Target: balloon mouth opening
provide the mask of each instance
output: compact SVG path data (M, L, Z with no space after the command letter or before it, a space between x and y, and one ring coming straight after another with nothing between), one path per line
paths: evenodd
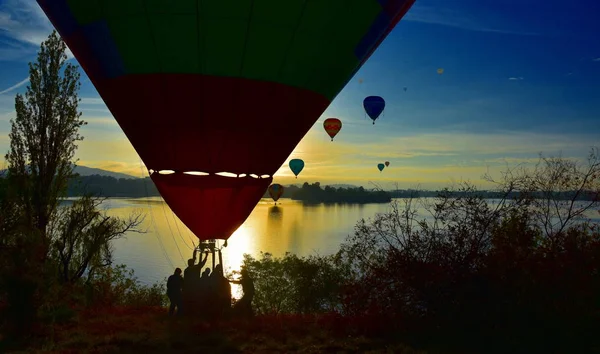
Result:
M200 177L207 176L217 176L229 178L243 178L264 179L268 179L272 177L271 175L267 174L257 175L259 174L248 174L244 173L238 174L231 172L218 172L214 173L198 171L185 171L163 170L159 170L149 169L148 171L150 175L156 174L165 175L181 174Z

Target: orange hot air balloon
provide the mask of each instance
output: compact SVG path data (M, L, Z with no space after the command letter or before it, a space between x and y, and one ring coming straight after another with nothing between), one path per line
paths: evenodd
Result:
M273 184L269 186L268 191L272 199L276 202L277 202L280 197L281 197L283 193L285 188L282 185L278 184Z
M324 121L323 125L325 130L330 137L331 137L331 141L333 141L333 139L338 133L341 129L342 127L342 123L339 119L335 118L329 118Z
M390 162L389 161L385 161L385 165L387 168L390 164Z

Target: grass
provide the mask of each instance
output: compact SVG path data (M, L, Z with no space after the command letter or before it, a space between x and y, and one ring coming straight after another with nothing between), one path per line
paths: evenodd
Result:
M384 340L362 335L351 335L344 329L343 320L325 316L259 316L251 320L234 320L211 324L199 321L177 318L169 318L165 308L140 308L123 307L81 311L68 322L47 327L34 338L28 341L28 348L22 353L141 353L145 354L178 351L184 353L209 352L214 353L412 353L421 353L393 340Z

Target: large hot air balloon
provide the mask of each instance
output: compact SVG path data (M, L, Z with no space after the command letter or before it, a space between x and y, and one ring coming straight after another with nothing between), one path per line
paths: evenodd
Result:
M385 165L387 168L390 164L390 162L389 161L385 161Z
M363 102L363 106L368 116L373 120L373 124L375 124L375 121L380 115L383 111L385 107L385 101L382 97L378 96L367 96Z
M385 165L383 163L379 163L377 166L377 168L378 168L380 172L385 168Z
M327 133L331 138L331 142L333 139L341 129L342 127L342 123L339 119L335 118L328 118L323 122L324 128Z
M275 201L276 203L283 193L285 188L282 185L278 184L273 184L269 186L268 190L269 194L274 201Z
M289 161L289 166L292 172L295 174L296 178L303 169L305 165L304 161L300 159L293 159Z
M151 177L167 204L200 240L227 239L246 219L271 183L273 175L339 92L379 45L413 4L414 0L311 1L163 0L37 0L84 70L150 172Z

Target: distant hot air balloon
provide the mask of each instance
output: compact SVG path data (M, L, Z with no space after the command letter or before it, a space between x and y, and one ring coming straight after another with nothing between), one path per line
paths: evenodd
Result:
M339 119L335 118L329 118L325 120L323 124L325 129L327 133L331 138L331 142L333 139L341 129L342 127L342 123Z
M273 184L269 186L268 190L269 194L271 197L275 202L276 203L283 193L285 188L282 185L278 184Z
M367 96L363 102L363 106L368 116L373 120L373 124L375 124L375 121L380 115L383 111L385 107L385 101L382 97L378 96Z
M362 78L358 80L360 85L361 84L363 83L363 79Z
M380 172L385 168L385 165L383 163L379 163L377 166L377 168L378 168Z
M402 89L406 92L407 91L407 87L405 87Z
M388 161L387 162L386 160L385 165L387 168L390 164L390 162Z
M361 1L330 1L292 2L261 1L252 6L251 2L173 0L129 1L36 0L71 50L151 174L152 179L161 195L176 215L200 240L227 239L246 219L272 182L272 177L340 91L360 68L413 4L415 0Z
M304 161L300 159L293 159L289 162L289 166L291 170L295 175L297 179L297 177L303 169L305 164L304 165Z
M437 73L441 75L442 74L444 73L444 69L442 68L438 68L437 71Z

